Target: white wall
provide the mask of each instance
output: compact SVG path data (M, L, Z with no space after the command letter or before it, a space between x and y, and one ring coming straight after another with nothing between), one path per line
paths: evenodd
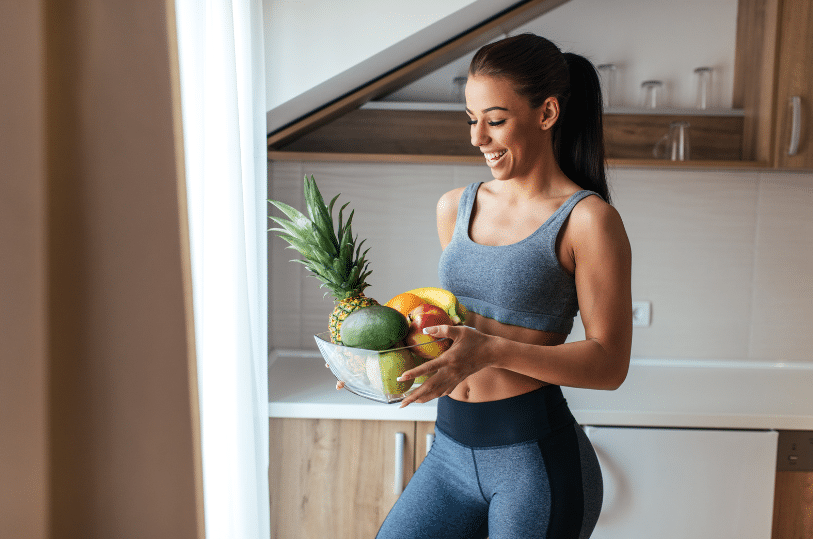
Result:
M813 333L809 329L813 314L813 222L809 217L813 204L813 174L748 171L695 171L615 168L609 171L614 199L627 228L633 251L633 299L652 301L652 326L634 329L633 355L637 357L757 360L803 362L813 360ZM326 198L342 192L340 199L356 209L354 232L367 239L372 270L368 295L384 302L398 293L415 287L437 285L437 262L441 251L435 226L435 204L444 191L476 181L491 179L486 166L288 162L276 162L271 164L271 197L302 207L302 176L313 174ZM296 255L278 237L271 240L271 343L276 348L314 348L312 335L325 330L333 304L300 264L288 262ZM583 338L583 329L577 320L571 339Z
M394 0L264 0L265 35L266 39L267 111L299 95L463 7L474 0L413 0L406 2Z

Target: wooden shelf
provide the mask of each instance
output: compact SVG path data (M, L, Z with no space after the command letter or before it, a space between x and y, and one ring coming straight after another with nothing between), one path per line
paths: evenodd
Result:
M268 159L272 161L348 162L438 164L486 165L481 156L417 155L398 154L306 152L268 151ZM752 161L706 160L693 160L681 162L658 159L634 158L612 158L607 160L608 167L627 168L666 168L689 169L745 169L750 170L770 167L769 163Z
M439 107L421 108L386 108L379 105L355 110L284 145L269 148L269 158L273 160L299 160L479 164L483 162L481 152L470 144L468 117L461 109ZM731 168L755 166L742 161L743 115L735 111L707 111L661 110L658 114L625 108L623 112L612 111L604 115L605 143L610 165L660 167L666 166ZM672 121L689 121L692 162L676 165L669 161L653 158L653 147L667 131Z

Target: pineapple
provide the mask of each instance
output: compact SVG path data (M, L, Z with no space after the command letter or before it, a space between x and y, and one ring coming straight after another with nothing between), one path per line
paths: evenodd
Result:
M305 178L304 193L310 219L294 208L281 202L268 200L286 215L288 219L269 217L283 228L270 228L290 244L288 248L295 249L303 256L305 260L293 260L306 266L322 283L321 287L327 287L338 303L328 319L331 341L335 344L342 344L340 337L341 325L348 315L362 308L379 304L376 300L365 296L363 290L369 285L364 280L371 274L366 257L368 249L361 253L361 244L352 236L351 223L354 211L348 216L346 223L342 224L342 213L349 202L340 208L338 215L338 232L333 228L333 207L339 195L334 196L327 207L312 175Z

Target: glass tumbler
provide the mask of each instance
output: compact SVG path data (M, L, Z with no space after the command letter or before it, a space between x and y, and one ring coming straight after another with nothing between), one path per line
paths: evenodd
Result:
M685 121L679 121L670 123L668 132L657 142L653 149L653 157L661 159L668 159L674 161L685 161L690 159L689 123Z
M467 77L463 76L453 77L452 86L452 97L454 102L459 103L465 103L465 88L467 81Z
M602 97L605 110L613 107L617 105L616 88L616 81L615 81L617 66L611 63L597 65L602 92Z
M653 109L658 107L661 97L661 91L663 86L663 82L659 80L648 80L641 83L643 102L643 106L648 109Z
M694 71L697 77L697 88L696 107L703 110L708 109L710 98L712 67L697 67Z

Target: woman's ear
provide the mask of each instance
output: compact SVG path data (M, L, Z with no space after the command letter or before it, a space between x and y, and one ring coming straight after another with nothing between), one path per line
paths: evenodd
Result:
M555 96L551 96L544 101L540 108L540 126L543 130L547 130L553 127L558 119L560 112L558 100Z

